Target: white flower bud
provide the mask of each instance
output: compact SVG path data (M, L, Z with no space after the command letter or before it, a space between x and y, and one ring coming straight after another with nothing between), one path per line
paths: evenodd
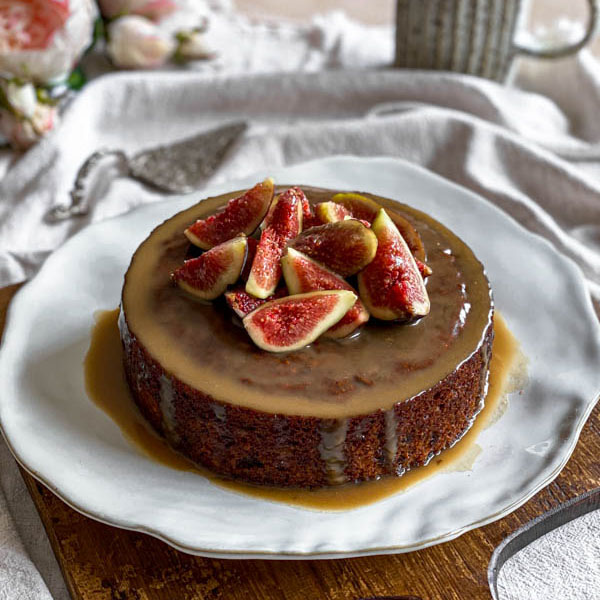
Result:
M37 100L35 88L31 83L20 85L14 82L10 82L6 87L6 97L8 102L14 110L18 112L22 116L26 118L32 118L36 110Z
M107 50L110 57L116 66L127 68L152 68L162 66L175 51L175 43L154 24L145 18L131 15L120 18L110 24L109 29L109 42Z

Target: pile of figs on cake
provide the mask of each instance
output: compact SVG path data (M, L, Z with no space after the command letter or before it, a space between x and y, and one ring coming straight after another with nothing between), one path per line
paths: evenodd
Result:
M224 294L228 305L241 319L246 330L256 345L267 351L280 352L295 350L310 344L319 337L340 338L352 335L371 317L382 320L405 322L426 316L431 308L424 281L432 272L425 262L425 252L419 235L408 221L393 211L381 208L374 200L356 193L339 193L313 207L301 189L295 186L275 196L273 180L269 178L228 203L223 209L205 219L198 220L184 231L189 241L203 251L199 256L187 260L171 274L172 279L181 289L199 299L210 301ZM357 282L358 292L348 281L348 277Z

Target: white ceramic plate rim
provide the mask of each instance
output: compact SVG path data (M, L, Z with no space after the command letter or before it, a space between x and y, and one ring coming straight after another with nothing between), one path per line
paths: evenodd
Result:
M206 547L187 543L163 527L124 518L117 507L102 506L87 497L85 503L76 500L63 476L37 461L22 443L23 431L19 429L19 423L11 418L9 395L18 390L9 376L0 378L0 419L4 436L21 465L76 510L105 523L151 534L185 552L217 557L306 558L327 558L401 552L413 550L452 539L464 532L502 517L521 505L556 477L573 451L581 429L595 404L600 386L599 379L591 376L582 408L553 460L530 482L527 488L500 506L490 507L485 515L444 531L440 536L417 538L406 544L373 544L341 548L323 548L323 543L315 541L309 552L290 545L273 551L251 544L241 548ZM566 284L573 286L574 303L589 326L590 335L587 343L593 359L600 356L600 330L584 282L578 269L571 261L558 254L547 241L528 232L501 211L474 194L423 169L395 159L376 158L333 157L278 170L273 174L277 181L335 187L336 173L343 172L345 184L337 183L338 188L363 189L393 197L386 185L364 184L376 180L385 173L400 180L411 178L436 192L444 192L472 206L484 206L486 214L497 223L501 223L543 255L551 255L560 267L559 277ZM79 233L49 258L39 275L20 291L10 307L0 362L0 374L10 375L9 351L12 339L18 334L17 325L23 317L18 311L36 291L41 274L53 268L54 263L68 256L81 239L99 229L112 226L110 221L94 225ZM172 200L139 209L133 213L116 218L113 222L128 221L161 212L176 205L177 210L194 202L194 198L204 197L247 186L270 173L259 173L242 181L229 183L177 201Z

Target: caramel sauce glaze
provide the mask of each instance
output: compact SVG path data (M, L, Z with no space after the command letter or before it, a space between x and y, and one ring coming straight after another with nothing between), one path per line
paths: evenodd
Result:
M140 452L161 464L174 469L196 472L214 484L235 492L272 501L282 502L316 510L347 510L370 504L402 491L439 472L465 469L465 461L470 463L477 454L476 436L490 423L496 420L499 407L512 372L518 367L519 346L502 317L496 312L494 322L495 335L490 366L488 390L484 407L467 433L451 448L434 457L428 465L408 472L401 477L390 477L359 484L348 484L315 490L274 488L252 485L225 479L195 465L172 449L165 440L153 431L140 414L132 399L126 382L122 361L122 349L118 325L119 309L97 313L89 350L85 359L85 377L87 393L94 403L110 416L120 428L123 434Z
M433 273L426 281L432 307L429 316L409 326L371 320L358 334L343 340L322 339L299 351L282 354L265 353L253 345L239 321L221 301L206 304L190 298L170 282L170 273L189 256L190 246L182 231L197 219L211 215L240 191L206 200L178 214L156 228L150 237L138 248L126 275L119 320L119 310L100 314L85 365L87 390L91 398L117 422L126 437L147 455L173 468L198 472L213 483L240 493L315 509L344 510L370 503L402 490L437 471L475 458L473 441L496 404L517 346L501 319L497 319L486 406L462 441L433 459L429 465L400 476L359 484L334 485L318 490L279 489L233 482L201 469L171 449L167 442L151 431L133 403L124 377L120 336L132 333L167 373L220 401L274 414L305 415L321 418L333 425L323 429L320 449L327 465L330 484L345 482L343 457L334 456L343 447L348 417L384 410L386 417L393 414L392 406L438 383L479 350L493 314L491 292L483 268L470 249L448 229L421 211L389 200L367 194L386 208L397 211L415 226L422 238ZM171 379L165 376L160 388L161 408L167 434L170 430ZM334 191L303 187L312 204L329 199ZM386 435L386 451L394 454L395 435ZM395 433L395 422L390 422L388 428Z
M307 348L285 354L267 353L255 347L240 322L221 300L205 304L189 297L170 282L170 273L183 263L189 251L189 243L183 234L184 229L197 219L210 215L240 191L206 200L176 215L158 227L137 250L127 273L123 292L122 307L128 329L162 366L166 372L216 400L270 413L341 419L382 409L389 410L395 403L410 398L437 383L478 350L492 315L491 293L483 268L470 249L448 229L424 213L402 204L368 194L383 206L400 213L416 227L422 238L433 273L426 281L432 309L428 316L411 325L401 325L371 320L355 335L343 340L320 339ZM334 191L302 187L312 203L328 200Z

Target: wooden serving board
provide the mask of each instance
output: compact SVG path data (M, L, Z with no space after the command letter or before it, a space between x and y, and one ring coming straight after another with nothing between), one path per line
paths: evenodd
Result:
M494 548L511 532L547 510L600 484L600 410L597 405L585 426L573 456L557 479L523 506L504 519L465 534L456 540L408 554L347 559L295 561L239 560L217 560L186 555L147 535L123 530L99 523L72 510L45 487L22 470L23 477L40 514L73 600L270 600L356 600L376 597L409 596L424 600L487 599L491 598L487 582L487 567ZM19 286L0 289L0 332L3 328L7 305Z

